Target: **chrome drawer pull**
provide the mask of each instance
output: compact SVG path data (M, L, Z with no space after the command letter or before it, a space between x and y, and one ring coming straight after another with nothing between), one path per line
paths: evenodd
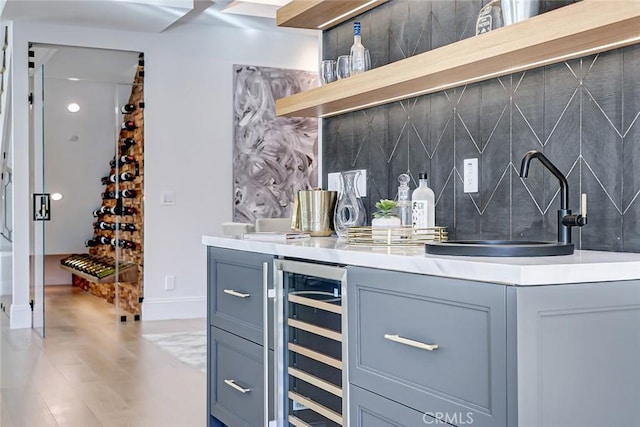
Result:
M241 293L234 290L228 289L224 289L224 293L237 297L242 298L246 298L250 297L251 294Z
M398 335L385 334L384 337L385 339L396 342L402 344L418 348L425 350L432 351L437 349L440 347L436 344L428 344L401 337Z
M247 388L243 388L237 384L236 385L235 380L225 379L224 382L231 387L240 392L244 394L245 394L251 391L251 389Z

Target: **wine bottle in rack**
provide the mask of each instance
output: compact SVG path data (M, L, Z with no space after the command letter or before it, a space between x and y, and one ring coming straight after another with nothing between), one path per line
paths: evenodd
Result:
M100 178L103 185L106 185L110 183L115 183L118 179L119 177L119 181L132 181L135 179L135 175L131 173L127 172L123 172L118 175L114 174L112 174L107 177Z
M121 142L120 151L123 152L128 152L129 148L136 144L136 142L133 138L127 137L128 138L124 138Z
M105 213L101 210L103 209L97 209L93 211L93 217L100 217L104 215Z
M109 213L113 215L132 215L136 213L136 209L132 207L122 206L114 206L116 207L109 208Z
M99 244L106 245L112 244L111 243L111 239L105 236L97 236L97 240Z
M117 162L119 166L124 166L122 165L136 163L136 161L134 157L129 155L123 155L118 158L118 162ZM116 159L112 159L110 162L110 166L115 169L116 163Z
M99 243L95 237L94 237L86 241L85 242L85 246L88 247L93 247L98 246Z
M114 238L110 240L110 244L115 247L120 247L124 249L135 249L135 243L131 241L124 239L116 239Z
M115 229L115 225L116 224L103 221L99 221L94 223L94 228L102 230L113 230Z
M137 230L136 226L132 223L119 223L118 226L119 230L122 231L132 232Z
M136 129L137 127L133 121L129 120L128 121L124 121L121 125L121 129L124 130L131 131Z
M122 106L121 111L122 114L129 114L135 111L136 107L135 104L126 104Z
M119 192L115 191L109 191L105 192L102 194L102 198L106 200L108 199L129 198L135 198L137 194L136 190L135 190L126 189Z

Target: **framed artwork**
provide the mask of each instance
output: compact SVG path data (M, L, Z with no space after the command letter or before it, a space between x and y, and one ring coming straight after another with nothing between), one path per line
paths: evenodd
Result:
M318 83L318 77L316 72L243 65L234 65L233 119L234 123L233 158L234 211L233 220L237 222L254 223L259 218L290 218L294 199L299 190L318 186L318 122L317 118L293 117L275 117L275 100L296 93L316 87Z

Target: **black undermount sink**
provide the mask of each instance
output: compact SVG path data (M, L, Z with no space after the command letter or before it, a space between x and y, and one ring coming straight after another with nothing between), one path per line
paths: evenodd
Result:
M571 255L574 251L574 245L555 242L535 241L491 240L452 240L440 242L427 242L424 249L427 254L440 255L468 256L489 257L527 257L548 256Z
M572 227L581 227L587 224L586 209L586 195L582 195L582 214L573 214L569 208L569 190L566 178L559 169L540 152L535 150L531 150L526 153L521 162L520 177L524 179L528 177L531 160L537 159L558 179L560 186L560 207L557 218L558 222L557 232L558 236L557 242L543 241L486 240L455 240L440 242L428 242L425 246L426 254L443 255L489 257L529 257L570 255L574 253L574 247L572 243L571 232Z

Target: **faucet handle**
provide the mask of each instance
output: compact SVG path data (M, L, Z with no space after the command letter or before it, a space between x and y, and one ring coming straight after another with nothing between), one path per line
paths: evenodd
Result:
M562 224L568 227L574 227L576 226L581 227L587 224L587 196L584 192L581 196L581 214L572 214L564 216L561 220Z
M582 192L581 197L581 214L577 215L575 220L576 224L574 224L581 227L587 224L587 194Z

